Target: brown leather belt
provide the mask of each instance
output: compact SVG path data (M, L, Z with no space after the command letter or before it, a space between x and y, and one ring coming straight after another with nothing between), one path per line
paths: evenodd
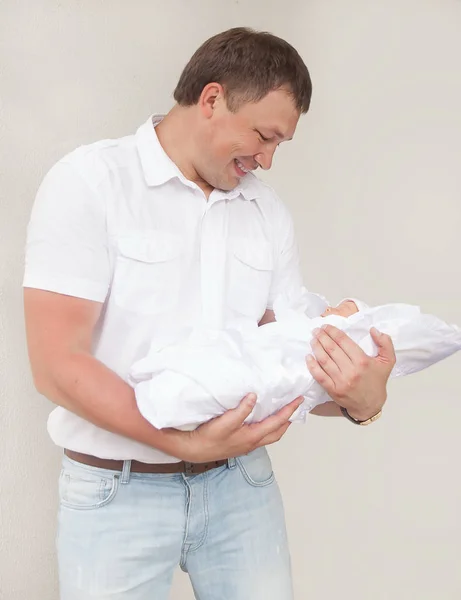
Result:
M158 473L162 474L177 473L183 473L187 475L191 475L200 474L215 468L226 465L229 461L225 460L212 461L205 463L191 463L183 461L170 463L161 463L157 464L140 462L132 459L130 472L139 473ZM102 459L94 456L65 449L64 452L66 456L75 461L86 465L109 470L122 471L124 462L123 460Z

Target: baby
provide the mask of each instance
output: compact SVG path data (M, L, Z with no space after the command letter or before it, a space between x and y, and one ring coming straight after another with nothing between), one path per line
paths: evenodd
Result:
M234 407L251 391L257 394L257 403L247 422L259 421L277 411L298 396L304 396L304 402L291 418L295 421L304 421L306 414L316 406L330 400L324 390L313 378L306 366L305 358L312 350L310 344L315 329L329 322L344 331L370 356L376 356L377 350L369 332L372 326L392 337L397 359L391 376L396 377L420 371L461 349L461 331L456 325L449 325L434 316L422 314L418 307L402 304L390 304L371 308L359 300L346 298L334 309L322 296L302 290L298 293L281 295L274 304L276 321L259 327L243 326L239 323L231 324L224 330L196 329L185 332L172 343L164 344L153 342L147 356L133 365L128 378L135 389L138 408L145 418L157 428L171 427L183 429L192 429Z
M329 316L333 314L347 318L353 314L357 313L359 310L355 301L351 300L344 300L336 306L338 307L330 307L329 305L321 316L325 317Z

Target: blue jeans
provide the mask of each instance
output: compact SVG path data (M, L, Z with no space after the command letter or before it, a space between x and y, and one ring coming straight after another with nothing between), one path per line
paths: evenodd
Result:
M273 473L270 459L264 447L249 454L229 461L228 465L198 475L129 473L130 462L126 460L123 472L107 470L83 465L64 457L59 486L60 496L59 522L57 539L61 600L167 600L174 571L178 565L189 574L197 600L293 600L289 554L281 495Z

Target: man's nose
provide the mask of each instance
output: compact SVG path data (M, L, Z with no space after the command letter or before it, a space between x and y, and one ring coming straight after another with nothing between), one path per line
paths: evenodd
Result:
M263 170L268 170L271 168L275 151L275 148L271 149L267 148L265 150L259 153L254 157L257 162Z

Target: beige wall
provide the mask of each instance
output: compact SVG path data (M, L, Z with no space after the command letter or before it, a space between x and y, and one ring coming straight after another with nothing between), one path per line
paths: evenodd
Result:
M0 600L57 600L53 542L59 453L46 438L45 421L51 406L34 392L28 369L23 331L20 284L25 226L36 189L43 174L57 158L80 143L129 133L153 111L167 110L178 74L196 46L209 35L231 26L245 24L286 36L300 51L310 67L316 88L311 112L303 121L294 142L281 148L272 173L266 175L294 212L302 252L306 285L336 301L353 294L372 303L399 301L416 303L449 321L461 323L459 248L461 221L461 32L461 3L456 0L391 0L384 2L329 0L266 2L262 0L191 1L6 0L0 3L0 530ZM460 355L430 370L391 384L389 401L383 420L363 430L341 421L313 418L306 427L294 427L272 453L285 500L292 548L297 599L452 600L461 598L460 439ZM178 573L171 599L193 598L186 576Z

